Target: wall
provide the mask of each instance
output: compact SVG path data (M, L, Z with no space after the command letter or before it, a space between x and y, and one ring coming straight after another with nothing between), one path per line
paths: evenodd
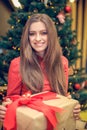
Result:
M0 37L2 35L6 35L6 33L8 30L10 26L7 22L7 20L9 19L11 12L11 8L10 10L8 6L6 5L9 5L5 2L2 2L5 0L0 0Z
M78 49L81 49L82 51L82 58L81 59L77 61L76 67L78 68L81 67L86 68L87 71L87 23L86 25L87 21L87 0L77 0L77 2L72 3L71 7L72 5L72 14L73 22L72 27L73 31L75 28L77 31L77 39L79 43Z

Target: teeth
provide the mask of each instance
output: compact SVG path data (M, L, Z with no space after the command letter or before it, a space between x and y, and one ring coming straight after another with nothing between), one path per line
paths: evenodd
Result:
M37 45L43 45L43 43L34 43Z

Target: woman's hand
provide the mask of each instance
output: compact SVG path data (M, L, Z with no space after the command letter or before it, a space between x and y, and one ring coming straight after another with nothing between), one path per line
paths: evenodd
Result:
M73 115L76 120L80 119L80 117L81 105L79 103L74 107L73 114ZM72 98L70 94L67 95L67 96L70 100Z
M4 120L7 108L5 106L1 105L0 106L0 121L4 122L2 121Z
M78 104L74 107L73 113L74 117L76 120L80 119L80 116L81 106L82 105Z
M0 121L4 122L3 121L5 117L6 111L7 110L6 105L10 104L11 103L13 102L9 99L11 98L7 98L2 104L1 106L0 104Z

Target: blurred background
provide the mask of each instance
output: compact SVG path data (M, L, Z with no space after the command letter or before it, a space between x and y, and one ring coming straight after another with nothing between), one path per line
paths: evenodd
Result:
M81 114L81 118L83 121L87 121L87 4L87 0L18 0L0 0L0 101L2 102L5 96L6 96L7 84L7 76L10 63L11 60L15 57L19 56L20 50L20 39L22 31L23 28L28 17L29 18L34 13L38 13L38 12L47 14L53 19L55 24L57 28L58 35L63 51L64 56L66 56L69 61L69 88L68 92L72 95L73 98L79 100L81 104L82 113ZM84 114L85 109L86 111Z

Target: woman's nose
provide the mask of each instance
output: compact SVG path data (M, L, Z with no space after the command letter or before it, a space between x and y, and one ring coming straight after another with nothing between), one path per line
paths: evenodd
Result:
M41 38L40 34L37 34L36 36L36 40L39 41L41 40Z

